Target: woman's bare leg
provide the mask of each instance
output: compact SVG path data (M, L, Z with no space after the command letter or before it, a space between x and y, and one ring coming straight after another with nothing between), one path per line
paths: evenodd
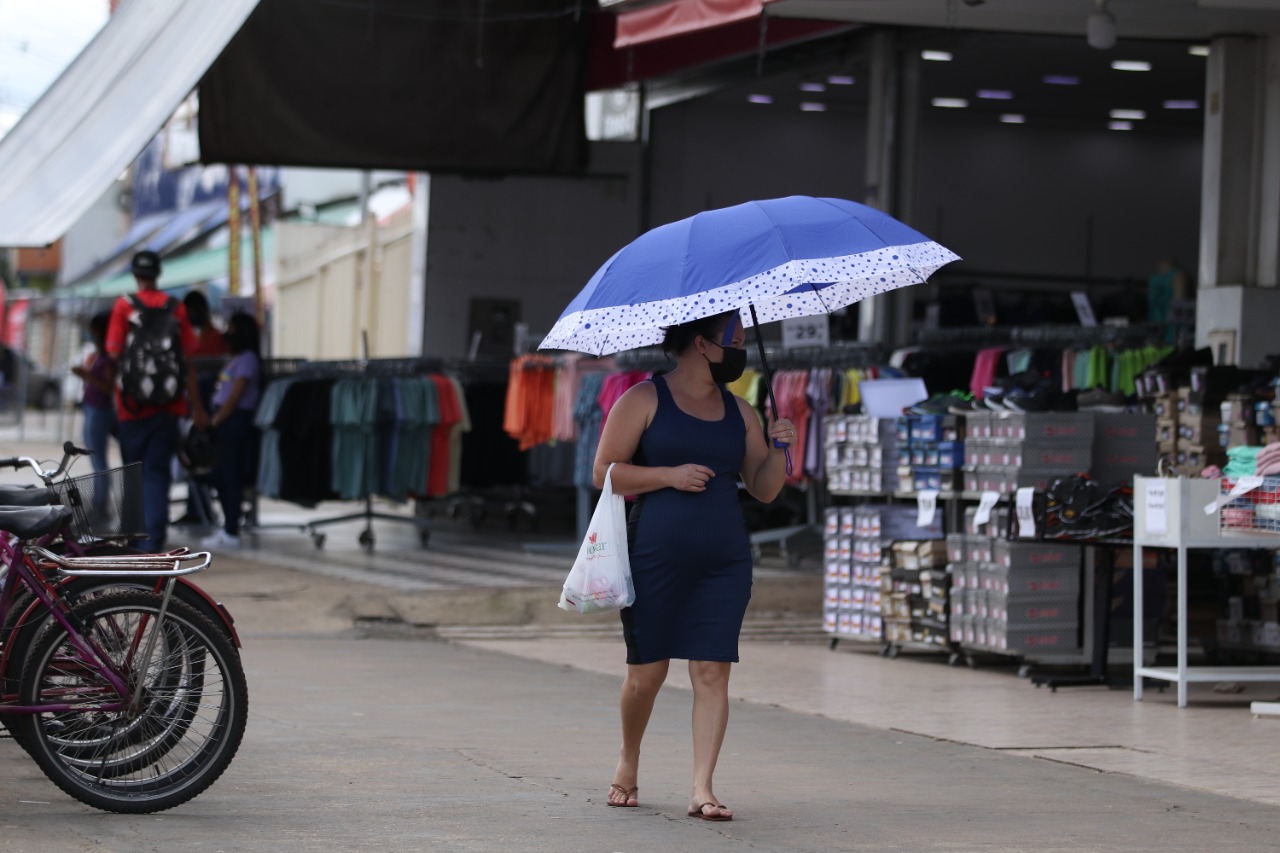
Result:
M641 743L651 715L657 695L666 678L669 666L669 659L648 664L629 665L620 696L620 705L622 728L622 743L619 762L614 777L614 787L610 788L608 797L610 804L627 805L638 802L634 790L637 786L639 760Z
M720 803L713 790L713 777L726 730L729 712L728 687L731 663L708 661L689 661L689 672L694 694L692 720L694 755L694 772L690 812L696 811L705 803ZM731 810L718 805L701 810L705 816L732 817Z

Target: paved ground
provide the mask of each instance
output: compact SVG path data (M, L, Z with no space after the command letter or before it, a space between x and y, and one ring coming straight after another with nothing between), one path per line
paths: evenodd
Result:
M0 741L0 837L5 851L160 850L181 846L200 850L521 851L763 850L767 851L1280 850L1280 774L1274 768L1280 721L1249 718L1246 696L1195 695L1195 707L1180 712L1167 695L1136 704L1124 690L1036 691L1005 669L950 669L934 658L885 660L865 652L827 649L786 598L814 573L773 567L757 581L761 606L732 684L735 703L716 788L739 815L731 824L711 824L687 818L689 696L677 667L655 713L642 768L639 810L608 809L602 801L616 754L616 696L622 667L616 629L608 617L593 622L546 609L566 566L507 547L500 535L481 543L447 530L424 556L388 524L372 561L353 543L358 527L336 529L319 553L303 538L274 533L237 558L222 557L199 581L228 604L242 633L252 709L245 744L224 778L192 803L156 816L128 817L97 813L61 795L12 741Z

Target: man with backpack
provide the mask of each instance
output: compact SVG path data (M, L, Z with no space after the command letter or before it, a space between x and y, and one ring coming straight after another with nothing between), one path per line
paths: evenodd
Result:
M189 415L200 428L208 427L208 418L197 392L195 374L189 357L198 344L181 301L159 290L160 258L154 251L140 251L132 258L131 269L138 286L137 293L120 297L113 307L106 340L107 353L116 359L118 383L116 395L121 453L124 464L143 463L143 498L147 540L139 545L144 551L161 551L166 543L173 459L178 441L178 419Z

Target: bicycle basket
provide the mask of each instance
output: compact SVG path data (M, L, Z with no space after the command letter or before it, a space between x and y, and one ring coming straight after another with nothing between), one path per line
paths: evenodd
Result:
M61 503L72 510L71 529L76 538L112 538L142 535L145 530L142 481L142 463L136 463L88 475L66 479L52 487L59 497Z

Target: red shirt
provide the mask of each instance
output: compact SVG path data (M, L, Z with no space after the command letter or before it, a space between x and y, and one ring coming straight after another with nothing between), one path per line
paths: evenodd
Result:
M127 297L122 296L114 303L105 342L107 353L118 361L124 350L130 315L133 310L132 301ZM117 384L116 397L117 414L121 421L140 419L164 413L185 417L189 411L185 393L166 406L138 405L133 411L124 406L120 390ZM181 301L177 301L175 314L180 324L183 353L188 357L194 353L198 343ZM135 294L147 307L162 307L170 296L159 290L140 290ZM185 392L185 377L182 386Z

